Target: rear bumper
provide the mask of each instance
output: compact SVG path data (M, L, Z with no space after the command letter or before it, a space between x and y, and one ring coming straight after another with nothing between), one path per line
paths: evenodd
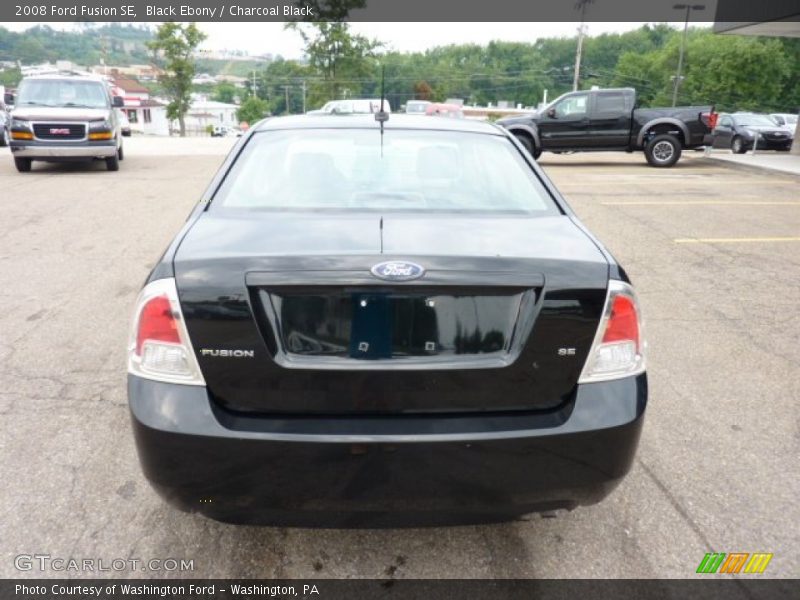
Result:
M211 402L205 388L159 383L129 375L128 391L134 431L142 469L154 488L173 506L223 521L280 525L337 527L451 524L509 519L525 513L573 508L598 502L614 489L630 468L641 431L647 396L646 374L621 380L580 386L575 401L559 413L495 416L415 416L343 418L253 418L224 413Z
M113 141L107 143L87 142L51 144L44 142L29 141L21 142L12 140L10 148L13 156L17 158L30 158L36 160L43 160L52 161L77 159L108 158L113 157L117 151L117 142Z

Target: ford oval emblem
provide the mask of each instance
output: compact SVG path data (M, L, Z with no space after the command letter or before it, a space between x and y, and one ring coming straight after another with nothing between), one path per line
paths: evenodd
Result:
M371 269L371 273L378 278L391 281L407 281L416 279L422 277L426 270L421 266L415 263L402 261L388 261L374 265Z

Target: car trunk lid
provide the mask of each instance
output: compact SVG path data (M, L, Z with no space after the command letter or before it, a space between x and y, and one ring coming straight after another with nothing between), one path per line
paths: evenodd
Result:
M211 395L220 406L238 412L284 414L357 414L498 412L553 409L568 401L573 394L605 301L608 264L596 246L568 217L527 218L320 214L287 217L279 214L244 218L207 213L187 232L175 259L176 280L187 326ZM387 281L373 275L374 265L391 260L421 265L424 275L405 281Z

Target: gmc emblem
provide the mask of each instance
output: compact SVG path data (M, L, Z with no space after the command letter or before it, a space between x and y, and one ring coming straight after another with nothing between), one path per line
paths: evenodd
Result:
M52 135L69 135L71 131L67 128L50 128L48 132Z

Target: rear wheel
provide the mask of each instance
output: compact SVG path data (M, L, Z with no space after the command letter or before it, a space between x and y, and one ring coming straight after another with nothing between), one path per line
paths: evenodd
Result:
M112 157L106 158L105 163L106 161L107 171L119 171L119 159L116 154Z
M10 141L8 130L7 128L3 127L2 131L0 131L0 147L5 147L9 145Z
M682 150L680 141L674 136L670 134L661 134L655 136L646 143L644 151L647 160L650 165L656 167L671 167L679 160Z
M747 151L743 140L741 136L737 136L732 139L731 145L731 151L735 154L743 154Z
M29 158L14 158L15 168L20 172L27 172L31 171L32 164L32 160Z
M119 161L122 161L124 158L123 146L121 144L117 152L117 156Z

